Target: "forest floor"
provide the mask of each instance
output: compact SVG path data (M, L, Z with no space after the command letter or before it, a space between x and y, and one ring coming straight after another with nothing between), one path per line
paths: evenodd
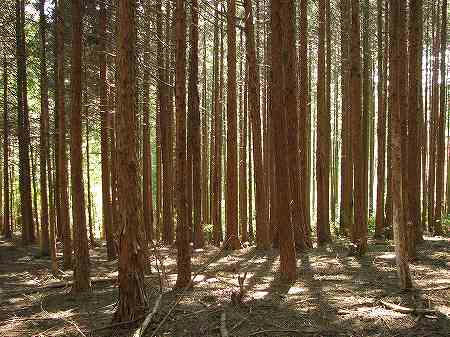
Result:
M234 252L224 252L214 247L193 251L193 270L205 269L194 279L194 287L186 291L170 291L176 279L176 249L161 246L158 253L164 264L163 293L161 304L143 336L221 336L221 324L230 336L448 336L450 329L450 239L442 237L427 237L424 243L419 246L417 260L410 265L415 289L407 292L399 292L392 243L370 241L368 254L364 258L349 257L346 242L337 240L326 248L315 249L298 256L298 281L287 284L280 282L277 276L279 256L277 251L259 252L253 246ZM77 298L70 294L71 272L66 272L57 280L50 274L50 260L40 257L38 246L22 247L18 241L7 242L0 238L0 336L8 337L23 336L132 336L143 320L119 326L112 326L111 322L118 296L117 277L117 261L107 261L104 245L91 250L91 276L94 280L92 292ZM150 301L147 312L151 311L160 290L158 273L153 269L146 279ZM241 303L232 300L239 291L238 277L246 272L245 295Z

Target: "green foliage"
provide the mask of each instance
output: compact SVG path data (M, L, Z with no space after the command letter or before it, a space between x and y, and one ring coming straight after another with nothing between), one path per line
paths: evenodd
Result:
M442 224L442 228L444 235L448 236L450 233L450 213L446 213L448 214L442 216L441 220Z
M370 235L374 235L375 231L375 224L376 226L375 216L372 214L371 214L368 219L368 231Z

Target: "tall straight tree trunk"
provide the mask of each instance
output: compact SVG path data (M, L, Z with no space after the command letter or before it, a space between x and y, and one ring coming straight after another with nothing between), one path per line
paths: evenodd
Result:
M17 132L19 143L19 182L20 202L22 230L22 240L25 245L35 241L35 237L32 210L31 182L30 159L30 134L29 117L27 93L27 68L26 45L24 28L25 24L25 0L16 0L16 29L17 51L17 93L18 101L18 128Z
M87 199L87 211L88 219L89 241L92 247L96 246L95 245L93 230L93 226L92 201L91 185L90 162L90 130L89 115L87 99L87 90L85 90L83 96L83 104L85 108L86 126L86 145L85 149L86 153L86 165L87 187L87 193L86 191Z
M294 49L294 54L288 52L285 72L286 108L287 145L289 168L290 190L291 194L290 197L291 219L294 232L294 236L296 248L301 251L305 250L307 246L307 242L301 214L302 210L301 206L303 194L301 190L300 179L301 172L300 169L299 144L298 133L299 135L299 123L297 105L297 65L295 51L295 35L294 26L287 27L286 36L286 47L290 52L290 48ZM295 14L290 20L295 21ZM289 1L289 7L292 5ZM294 7L290 10L294 11ZM291 43L294 42L293 46Z
M59 220L63 238L63 267L67 269L72 267L72 241L70 228L69 213L68 178L68 168L66 146L66 123L65 100L65 84L64 47L64 11L65 9L64 0L58 0L57 31L57 58L58 80L58 132L58 180L60 208L59 211Z
M159 66L158 71L159 80L158 84L159 104L161 139L161 145L163 169L163 212L162 239L166 244L171 244L174 238L173 207L173 158L172 154L173 148L172 109L171 110L169 87L168 88L169 77L163 65L165 64L163 52L163 48L164 42L162 34L161 0L157 0L157 34L159 38L157 46L157 57Z
M377 91L378 99L377 104L378 110L377 133L378 148L377 175L377 186L376 209L376 214L375 237L380 239L383 235L384 227L384 209L385 185L385 171L386 167L385 163L386 139L386 123L385 98L384 83L386 80L384 76L384 69L386 65L383 61L384 50L383 48L383 0L377 0L377 72L378 76ZM384 48L387 48L386 44Z
M409 184L408 169L408 89L409 91L408 82L408 48L406 20L399 20L398 30L399 29L398 54L399 60L405 60L405 62L399 62L398 65L399 69L398 86L403 89L399 91L399 101L401 121L401 153L402 187L403 217L407 230L406 234L408 243L406 249L408 250L410 238L409 237L410 229L412 225L409 220L408 209L408 188ZM400 2L399 9L400 15L404 15L407 19L406 2ZM408 253L408 257L410 257L409 252Z
M319 9L319 38L318 51L317 82L317 136L316 161L317 183L317 241L320 246L331 241L331 237L329 223L329 184L330 150L330 116L327 109L326 86L325 44L326 18L326 0L320 0L318 5Z
M401 11L401 4L395 0L391 0L390 3L390 44L391 54L390 61L391 75L390 82L392 82L391 89L392 110L390 112L392 116L392 140L389 145L392 149L392 178L393 220L396 257L400 288L405 289L412 287L409 269L407 250L407 230L403 215L402 171L401 138L401 126L402 120L401 116L400 91L404 89L399 86L400 82L400 77L405 75L400 73L400 62L405 61L400 59L401 35L401 31L400 27L405 19L406 13Z
M48 146L48 125L49 121L48 108L48 81L46 59L46 19L44 9L45 0L40 0L39 4L40 18L40 36L41 40L40 71L41 107L40 124L40 190L41 212L41 251L44 256L49 255L50 251L49 234L48 208L47 185L47 168Z
M419 127L422 116L421 106L419 102L420 96L419 92L423 89L420 79L421 68L419 68L419 60L422 56L422 41L421 37L422 15L422 0L410 0L409 17L409 81L408 124L408 207L408 222L410 226L408 233L409 257L411 258L415 256L415 244L418 238L416 237L417 229L421 226L420 215L420 164L420 154L419 135L420 131Z
M191 277L190 228L187 219L187 207L188 201L186 174L188 169L186 159L186 60L186 13L184 0L176 0L176 84L175 88L176 92L176 113L177 135L176 148L177 170L177 233L176 237L177 243L177 275L176 288L184 288L189 284ZM197 108L198 106L198 93L197 95Z
M35 238L35 239L40 240L40 231L39 224L38 207L37 203L38 195L36 178L37 162L36 164L37 158L37 156L33 147L33 144L30 144L30 148L31 170L32 193L33 216L33 231Z
M362 39L363 62L362 85L363 92L362 93L362 138L363 150L361 160L362 158L363 168L362 174L363 180L363 218L368 219L368 208L369 196L368 192L369 188L368 180L370 155L369 157L370 126L370 122L369 118L370 114L370 106L371 102L370 93L370 75L371 63L370 54L369 25L369 0L364 0L362 7L363 12L362 17L363 26ZM364 236L367 237L367 230L367 221L366 225L360 229L360 236Z
M351 67L350 71L351 83L351 98L352 128L353 160L355 193L354 198L355 207L354 222L351 238L353 243L357 246L357 251L358 255L364 255L367 250L367 223L366 212L367 206L365 206L365 192L367 189L366 180L364 177L364 160L365 162L362 128L362 124L361 87L361 67L360 44L360 8L359 0L352 0L351 4L352 14L351 44L350 51Z
M141 207L139 195L139 179L137 157L137 138L135 102L136 78L135 68L136 56L136 31L135 27L136 5L136 0L118 0L117 61L117 82L118 86L117 97L117 146L118 192L120 217L118 221L119 245L119 299L115 319L120 322L132 320L141 314L147 303L144 281L144 260L142 251L145 245L143 240L144 236L143 230L139 215Z
M392 182L392 148L390 145L392 141L392 113L395 109L395 106L392 93L394 89L393 78L394 80L394 70L392 66L390 66L391 60L395 59L394 49L391 46L390 38L391 32L386 36L385 43L387 47L388 37L389 34L389 48L386 47L388 54L385 58L389 60L389 82L387 76L385 81L389 83L389 90L387 124L388 122L387 131L387 139L386 162L387 171L386 186L386 200L385 228L384 232L387 239L392 239L393 214L392 189L393 189ZM385 22L387 22L389 32L391 31L390 22L390 15L389 11L390 5L390 1L388 1L385 8Z
M350 81L350 60L349 56L350 34L350 12L349 0L340 0L341 44L341 99L342 119L341 140L342 144L341 159L341 193L340 216L340 233L348 235L352 226L352 208L353 178L352 139L350 93L349 85Z
M236 86L236 34L235 25L236 7L235 0L227 0L227 51L227 67L228 71L227 78L227 137L226 186L227 201L226 204L226 222L227 226L226 237L226 241L230 240L227 245L229 249L239 249L240 245L238 237L238 179L237 156L237 109Z
M422 204L421 225L422 233L426 228L427 217L427 213L428 205L427 207L428 191L427 171L428 155L428 95L429 61L429 22L429 15L425 21L425 25L427 28L424 39L426 41L425 50L425 76L423 106L423 117L421 134L422 138Z
M446 62L447 40L447 0L442 0L442 8L440 34L441 34L440 38L441 48L440 53L440 92L438 126L436 157L437 161L436 170L436 199L435 222L436 220L435 231L435 235L442 235L443 230L441 218L443 214L443 209L445 186L445 162L446 154L445 144L446 122L446 111L448 114L448 106L446 102L446 89L447 85L446 78Z
M47 167L49 199L48 205L49 207L49 242L50 250L51 266L52 273L55 277L58 272L58 264L56 254L56 214L54 189L53 184L54 180L54 176L52 168L52 160L51 155L49 150L49 154L47 158ZM50 150L50 141L48 136L47 140L48 147ZM55 147L52 148L55 149ZM52 151L55 152L55 150Z
M268 249L270 245L267 218L268 205L265 185L262 138L261 120L261 116L259 94L260 90L259 79L256 56L254 27L252 11L251 0L244 0L245 15L246 51L248 67L248 107L250 115L254 170L255 190L256 233L256 244L258 248L264 249Z
M295 253L294 232L290 217L289 178L289 167L288 160L286 114L296 110L296 105L288 107L286 103L293 104L296 100L294 92L296 88L295 69L295 34L294 5L293 1L271 0L272 56L272 100L271 115L272 127L276 135L274 139L275 151L273 151L276 169L275 174L277 189L276 213L277 217L280 242L280 277L288 282L296 279L296 264ZM285 65L285 74L292 72L292 76L283 76L283 65ZM294 95L294 99L288 98L289 94Z
M253 224L254 212L253 213L254 207L253 203L254 189L253 178L254 174L253 167L254 158L253 158L252 136L252 132L251 119L249 115L247 124L248 136L247 140L248 146L247 148L248 152L247 157L248 155L248 220L249 218L248 225L248 235L250 243L255 241L255 232ZM247 73L245 89L245 108L249 107L248 106L248 70Z
M203 229L201 219L202 196L201 189L201 129L200 106L198 83L198 43L199 39L198 26L198 0L193 0L191 4L190 42L189 67L189 80L188 113L189 118L188 122L190 126L191 134L188 139L191 141L189 151L191 159L188 169L192 174L192 181L187 184L192 184L193 188L192 208L193 214L194 248L200 248L204 246L204 242Z
M145 52L144 57L143 94L143 107L142 134L143 178L142 194L143 206L143 214L144 230L146 234L147 243L152 243L154 238L153 217L152 184L152 164L150 136L150 85L150 71L149 67L150 49L150 37L151 33L147 31L144 37ZM150 2L146 0L145 7L145 13L148 20L150 20ZM150 25L147 23L147 29L150 29Z
M82 23L82 5L80 0L71 0L72 26L72 44L71 67L71 88L72 92L71 107L71 153L70 157L71 173L72 203L72 213L74 232L74 250L75 254L74 273L74 282L72 290L75 293L84 292L90 290L90 267L85 208L85 201L82 162L81 99L82 94L81 85L82 61L82 34L83 30Z
M4 229L3 233L6 239L11 239L13 232L11 224L10 192L9 161L9 127L8 104L8 64L6 59L6 55L4 55L3 66L3 126L3 220L2 218Z
M438 27L438 20L436 11L433 5L432 22L433 27L432 40L432 56L431 101L429 143L429 154L428 177L428 230L431 232L435 231L436 220L435 215L435 194L436 172L436 148L437 144L436 137L438 137L437 130L439 109L438 104L439 100L438 83L439 55L437 25Z
M333 148L331 136L331 123L334 119L331 114L331 69L332 55L331 42L332 38L331 33L331 21L330 17L331 15L330 1L326 0L325 3L325 36L326 60L325 67L326 71L325 82L325 109L326 113L329 117L329 138L328 142L329 144L329 158L328 162L329 166L329 173L328 177L329 181L329 217L330 222L330 211L334 222L335 214L335 205L333 201L334 193L334 163ZM331 231L330 234L331 237Z
M239 81L239 128L240 132L239 137L239 208L239 223L241 242L248 242L248 234L247 230L248 226L247 203L247 145L247 110L244 106L245 102L245 98L243 93L246 80L246 75L242 72L248 73L244 69L243 48L243 33L242 29L240 34L239 55L239 64L240 68Z
M203 95L202 103L203 113L201 113L202 132L201 137L201 161L202 159L201 174L202 183L201 192L202 193L201 200L202 207L201 214L202 218L201 219L202 224L206 224L210 223L210 209L209 207L210 203L209 176L210 172L208 152L209 144L211 138L209 134L210 130L208 126L208 113L207 115L208 107L208 84L207 61L206 55L207 49L206 38L207 30L206 21L203 27L203 88L202 97ZM203 228L201 228L202 234L203 236ZM203 238L203 246L204 244L204 236Z
M103 227L105 232L106 240L107 255L110 260L115 259L117 255L113 239L113 233L111 189L111 175L110 140L111 126L110 124L111 120L108 103L107 81L106 42L107 13L104 0L100 3L99 20L99 71L99 84L101 119L101 158L102 180L102 203Z
M310 182L309 167L309 150L308 141L310 132L309 113L308 104L309 106L308 85L309 80L308 67L308 30L307 1L305 0L299 1L300 11L299 62L299 71L300 75L299 88L298 112L299 116L299 144L300 180L301 192L302 194L299 205L302 218L303 231L305 236L306 246L311 248L312 244L310 234L310 213L309 215L310 203L309 186Z
M220 220L217 215L218 211L218 204L219 196L217 195L218 187L218 176L220 160L216 159L218 158L217 145L219 141L217 125L218 121L219 107L219 23L218 12L215 13L214 31L213 62L213 79L212 94L213 98L211 116L211 136L210 159L210 177L211 205L210 209L211 215L211 221L213 225L213 235L212 242L217 246L219 245L221 240L220 235ZM218 9L218 1L214 1L214 7L217 12Z

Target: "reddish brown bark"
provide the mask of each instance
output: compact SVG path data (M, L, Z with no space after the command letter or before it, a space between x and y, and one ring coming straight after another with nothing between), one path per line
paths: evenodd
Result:
M262 137L261 122L261 116L259 96L260 87L259 82L259 74L257 68L253 18L251 4L251 0L245 0L244 4L246 16L245 24L246 40L246 51L248 67L248 106L250 118L254 166L255 194L256 230L256 244L258 248L268 249L270 245L267 218L268 205L267 200L267 192L265 186Z
M364 176L364 153L362 127L361 82L361 67L360 44L360 21L359 0L352 0L351 4L352 14L352 23L350 49L350 56L351 100L352 126L352 139L354 178L354 202L355 206L354 221L351 233L352 242L357 245L358 255L364 255L367 249L367 219L365 215L365 190L366 188Z
M177 171L176 187L177 193L177 233L176 237L177 243L177 275L176 288L184 288L189 284L191 277L190 229L187 219L187 188L186 173L188 169L186 161L186 57L186 16L184 0L177 0L176 5L176 87L176 116L177 132L176 149Z
M81 87L82 59L82 34L83 30L82 23L82 5L80 0L71 0L72 26L72 43L71 66L71 125L71 139L70 154L72 203L72 212L74 239L74 250L75 254L74 267L74 282L72 290L75 293L84 292L90 290L90 270L89 253L86 220L84 187L82 163L82 139L81 116L81 98L82 94Z
M41 43L40 50L40 83L41 95L40 136L40 190L41 212L41 249L42 255L49 255L50 251L49 234L48 204L47 189L47 168L48 146L48 125L49 121L48 110L48 81L46 59L46 21L44 9L44 0L40 0L39 4L40 18L40 23L39 23Z
M408 134L408 214L409 231L408 232L409 258L415 257L415 244L417 240L416 236L417 228L421 226L420 211L420 164L420 151L418 151L419 145L419 127L422 116L421 107L419 103L420 96L419 92L422 88L420 75L419 60L422 56L421 28L422 24L422 0L410 0L409 17L409 71Z
M67 269L72 267L72 241L70 228L69 213L68 180L68 165L66 147L66 123L65 100L65 84L64 47L64 0L58 0L57 31L57 55L58 85L57 89L58 93L58 158L58 180L60 208L58 213L59 217L58 221L62 230L63 240L63 267Z
M9 159L9 135L8 94L8 64L5 55L3 63L3 102L4 106L3 113L3 126L4 124L3 133L3 196L4 194L3 202L3 233L6 239L11 239L12 235L10 199Z
M280 241L280 277L285 280L293 281L296 277L296 267L294 233L290 217L289 183L289 171L287 143L286 109L292 110L297 107L286 107L288 93L295 92L295 71L292 67L295 62L295 49L294 10L293 1L283 2L279 0L271 0L272 61L272 87L271 126L277 136L273 138L276 151L273 151L275 166L275 177L277 188L276 214L278 223L278 229ZM287 81L283 74L283 65L285 65L285 73L290 72L294 72L294 82L291 80Z
M118 0L117 61L117 114L116 118L117 142L116 152L117 158L118 181L117 182L120 217L117 221L119 228L119 299L115 319L119 321L128 321L140 316L147 303L144 282L144 267L143 250L145 246L143 241L144 235L139 213L142 206L139 200L139 179L137 157L137 139L135 101L136 89L135 57L136 31L135 27L136 5L136 0Z
M110 144L111 121L108 103L107 81L106 42L106 34L107 16L105 2L100 2L99 21L99 62L100 74L99 83L101 123L101 158L102 180L102 204L103 226L105 232L107 247L107 255L110 260L115 259L117 255L115 246L113 241L114 237L112 220L113 216L112 211L111 188L111 176L110 167L111 169L109 144Z
M411 287L411 279L409 271L407 248L407 229L403 214L404 207L403 204L402 182L401 127L402 120L401 113L400 97L401 87L398 85L401 83L400 78L403 76L400 71L400 63L404 61L400 57L401 53L400 48L401 31L400 26L405 24L406 13L401 10L401 5L395 0L390 0L390 56L390 73L392 109L390 112L392 116L392 140L390 144L392 155L392 182L393 218L394 234L397 268L399 279L400 287L406 289Z

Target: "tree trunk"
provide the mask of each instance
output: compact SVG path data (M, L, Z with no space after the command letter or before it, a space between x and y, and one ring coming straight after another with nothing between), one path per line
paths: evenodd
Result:
M46 59L46 19L44 9L44 0L40 0L39 4L40 18L40 36L41 40L40 71L41 106L40 125L40 190L41 212L41 249L42 255L46 256L50 254L49 234L48 211L47 184L47 168L48 146L48 124L49 120L48 109L48 83Z
M318 5L319 9L319 38L318 51L317 82L317 136L316 161L317 183L317 241L319 245L323 245L331 241L329 222L329 177L330 155L330 116L327 110L325 86L326 82L325 52L326 8L325 0L320 0Z
M341 193L340 216L340 232L345 235L348 235L352 226L352 213L353 177L353 162L351 117L350 80L350 66L349 51L350 39L349 35L350 27L350 11L349 0L340 0L340 7L341 37L341 98L342 120L341 139L342 143L341 162Z
M310 206L309 184L309 173L308 160L309 153L308 148L308 139L310 132L309 121L308 104L309 100L308 95L308 34L307 0L301 0L299 4L300 6L300 30L299 45L299 71L300 75L299 88L299 131L299 149L300 175L301 197L300 202L301 224L305 238L305 243L310 249L312 246L310 232L310 223L309 210Z
M86 165L87 187L87 193L86 191L87 199L87 210L88 220L89 240L91 247L95 247L95 243L93 229L92 199L91 186L90 161L90 127L88 105L87 100L87 90L85 90L84 95L83 103L85 108L86 128L86 149L85 147L86 155Z
M369 186L368 182L369 166L370 122L369 118L370 114L371 97L370 72L371 67L369 29L369 0L364 0L362 8L363 10L363 30L362 34L363 46L363 74L362 87L363 91L362 96L362 126L361 130L362 144L362 163L363 168L361 173L363 178L363 222L360 227L358 236L362 243L362 247L367 246L367 234L368 229L367 225L368 213L368 202L369 196L368 192Z
M3 192L4 196L3 213L3 218L4 234L6 239L12 239L13 231L11 224L10 192L9 165L9 135L8 94L8 65L5 54L3 64L3 102L4 106L3 115Z
M244 106L245 100L243 93L244 89L244 84L246 75L243 74L244 60L242 56L243 54L243 32L242 29L240 34L239 55L239 64L240 68L239 81L239 130L240 130L239 147L239 222L241 242L248 242L248 234L247 230L248 226L247 209L247 178L246 174L247 168L247 114L247 110Z
M294 232L290 217L289 182L289 169L288 158L286 117L287 111L296 111L296 105L288 107L286 103L292 104L296 101L295 96L293 100L288 98L288 94L295 92L295 47L294 12L293 1L282 2L278 0L271 0L272 61L272 100L271 115L272 127L276 135L274 139L275 151L273 151L275 164L275 175L277 190L276 212L280 242L280 277L288 282L296 279L296 266ZM283 65L285 65L285 74L293 71L294 82L283 75Z
M58 128L59 132L58 137L58 157L59 161L58 166L58 176L60 208L58 214L63 237L63 266L66 270L72 267L72 241L70 228L69 213L68 180L68 171L66 147L66 129L65 94L65 84L64 47L64 0L58 0L57 33L57 48L58 88Z
M254 29L251 0L244 0L245 16L246 50L248 69L248 106L251 124L251 131L253 151L255 189L256 235L256 244L258 248L264 249L268 249L270 245L267 218L267 211L268 207L266 190L265 186L262 139L260 103L259 96L260 89L259 82L259 77L257 65L255 44Z
M415 244L417 240L416 234L417 230L421 225L420 216L420 164L420 158L419 131L420 133L419 125L422 115L419 102L420 97L419 93L422 89L422 85L420 79L421 68L419 68L419 60L422 56L422 41L421 37L422 15L422 0L413 0L410 2L409 29L409 81L408 124L408 207L408 217L409 232L408 230L409 258L415 257Z
M173 219L173 167L172 152L173 142L172 119L170 106L169 99L170 101L168 84L169 78L164 67L160 66L158 69L159 83L158 81L160 122L161 142L162 159L163 167L163 210L162 241L168 244L172 244L174 237L173 232L174 228ZM165 64L163 52L164 39L162 33L161 1L157 0L157 34L158 36L157 53L158 64L162 65Z
M237 110L236 87L236 32L235 27L236 7L235 0L227 0L227 67L228 71L227 76L227 138L226 185L227 202L226 203L226 220L227 228L226 235L227 247L230 249L239 249L240 245L238 235L238 179L237 156Z
M377 127L378 155L377 170L377 186L376 209L376 213L375 238L381 238L384 234L384 210L385 180L385 171L386 167L385 163L386 139L386 122L385 99L384 83L386 79L384 76L384 70L386 65L383 61L383 10L383 0L377 0L377 64L378 62L377 71L378 76L377 91L378 116ZM384 48L387 48L386 44Z
M446 88L447 84L446 79L446 62L447 40L447 0L442 0L442 12L440 34L441 51L440 56L440 85L438 127L436 156L437 160L436 175L436 202L435 219L436 223L435 228L435 235L442 235L443 231L442 222L443 209L445 185L445 148L446 118L446 110L448 114L448 106L446 102Z
M202 184L201 191L202 194L201 199L202 208L201 213L202 217L201 220L202 224L210 224L210 191L208 182L210 173L208 151L210 139L210 129L208 125L208 113L207 115L208 107L208 84L207 61L206 55L207 49L206 38L207 30L206 21L203 27L203 88L202 97L203 95L202 104L203 111L201 114L202 131L201 139L202 145L201 162L202 160L201 173ZM203 228L201 228L202 234L203 237ZM204 236L202 246L204 245Z
M357 247L358 255L364 255L367 250L367 220L366 216L365 195L367 189L366 180L364 177L365 167L364 149L362 129L361 88L361 67L360 44L360 21L359 0L352 0L351 4L352 12L352 19L351 42L350 52L351 64L350 74L351 78L351 101L352 123L353 162L355 178L354 183L355 187L354 194L355 209L354 220L351 236L352 241Z
M75 293L85 292L90 290L90 267L88 241L86 224L84 188L82 164L82 143L81 120L81 98L82 94L81 85L82 59L81 57L83 45L82 40L83 29L82 24L82 5L80 0L72 0L72 44L71 67L71 88L72 92L71 107L71 141L70 154L72 199L72 213L74 232L74 250L75 254L74 273L74 284L72 290Z
M428 190L428 230L431 232L435 231L436 222L435 211L436 161L436 149L437 143L436 139L438 136L437 128L438 124L438 104L439 100L438 83L439 54L438 41L438 33L437 31L438 21L436 12L433 5L433 12L432 16L433 20L432 47L432 63L431 98L430 126L429 143Z
M103 227L105 232L106 240L107 255L109 260L115 259L117 255L114 243L113 226L112 218L113 218L112 210L111 189L111 174L110 170L111 166L110 149L110 139L109 135L111 130L108 101L107 83L106 38L107 14L105 4L102 0L100 4L99 19L99 56L98 60L99 64L99 84L101 123L101 159L102 181L102 203Z
M19 182L20 202L22 230L22 240L24 244L34 243L35 239L32 209L31 183L30 158L30 134L29 117L27 93L27 63L25 34L24 30L25 22L25 0L16 0L16 29L17 51L17 71L18 125L17 133L19 142Z
M184 0L176 0L176 84L175 88L176 92L176 112L177 134L176 149L177 171L177 236L176 234L178 256L177 254L177 275L176 288L184 288L189 284L191 277L190 228L187 219L187 200L188 196L186 187L187 187L186 174L188 169L186 161L186 60L186 16Z
M390 144L392 155L392 178L393 220L396 257L398 274L401 288L406 289L412 287L409 269L407 250L407 233L403 213L402 173L401 136L401 126L402 120L401 116L400 95L400 91L403 90L400 86L400 77L404 75L400 73L400 62L404 62L400 57L400 45L401 32L400 28L402 19L404 24L406 13L400 11L401 5L396 0L390 0L390 18L391 22L390 27L390 48L391 52L390 63L391 75L390 79L391 85L391 89L392 110L390 110L392 117L392 140Z
M142 193L143 207L143 214L144 230L146 234L146 241L151 244L154 239L153 216L152 183L152 155L150 135L150 83L149 84L150 76L149 62L150 54L150 33L148 30L144 37L144 44L145 48L144 61L145 62L143 80L143 117L142 122L143 126L142 131L143 180L143 189ZM145 7L145 13L146 17L150 22L150 2L146 0ZM147 25L147 29L149 29L151 25Z
M200 103L198 85L198 43L199 39L198 26L198 0L193 0L191 4L190 42L189 69L189 83L188 114L191 133L188 138L191 142L189 145L190 149L188 150L190 154L191 162L188 162L188 169L192 174L192 181L187 184L192 184L193 188L192 208L193 212L194 248L200 248L204 246L203 226L201 220L202 196L201 186L202 182L201 177L201 130L200 107Z
M137 139L135 103L136 78L135 69L136 55L135 51L136 45L136 31L135 26L136 0L119 0L118 7L117 58L117 82L118 86L117 97L117 145L116 149L118 177L118 197L120 217L117 221L119 228L119 299L115 319L120 322L132 320L140 316L147 303L144 281L144 258L142 250L145 246L143 240L144 236L139 214L142 208L139 198L139 179L137 157Z

